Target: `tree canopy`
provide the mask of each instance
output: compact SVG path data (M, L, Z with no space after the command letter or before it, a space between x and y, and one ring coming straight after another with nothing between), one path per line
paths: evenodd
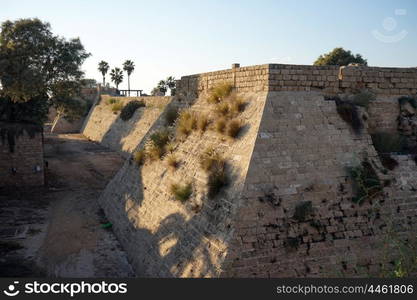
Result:
M8 121L26 121L41 124L45 118L50 102L55 99L72 97L78 93L82 77L81 65L90 54L86 52L83 46L78 38L68 40L52 34L49 22L45 23L36 19L22 19L15 21L6 21L2 23L0 35L0 119Z
M121 69L117 67L113 68L110 73L111 80L115 83L116 87L117 90L119 85L123 80L123 73Z
M314 61L314 65L322 66L325 65L335 65L346 66L352 63L364 65L367 65L367 60L362 57L362 55L358 54L354 55L351 51L343 49L344 48L339 47L334 49L328 53L319 56L315 62Z

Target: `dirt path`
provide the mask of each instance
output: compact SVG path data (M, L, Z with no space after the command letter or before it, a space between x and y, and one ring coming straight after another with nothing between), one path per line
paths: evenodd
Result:
M85 139L82 135L73 134L69 135L46 135L45 140L45 158L48 163L47 187L27 191L4 191L0 193L0 221L7 226L0 232L0 271L0 276L37 276L41 275L63 277L131 277L133 273L125 255L110 229L103 229L100 225L107 222L98 205L97 200L101 192L120 167L123 161L119 155Z

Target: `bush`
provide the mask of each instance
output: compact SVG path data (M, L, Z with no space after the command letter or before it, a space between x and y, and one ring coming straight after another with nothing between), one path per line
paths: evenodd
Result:
M205 132L209 124L209 120L206 114L200 114L197 121L197 127L200 132Z
M231 137L232 138L237 138L242 128L243 128L242 124L243 123L239 120L234 119L234 120L229 121L227 127L227 132L226 130L227 135Z
M180 114L178 120L177 128L177 132L182 135L188 136L193 130L197 129L197 118L195 113L189 110L183 110Z
M396 152L398 153L405 151L406 145L406 141L404 137L396 133L378 132L376 133L371 135L372 141L375 148L378 153L385 154Z
M145 160L146 154L144 150L139 150L134 153L134 160L139 166L143 164Z
M363 107L368 108L370 102L375 100L376 98L375 94L368 90L362 90L357 93L353 95L352 99L352 103L359 106Z
M355 133L356 134L360 134L363 128L363 124L359 116L359 113L357 107L352 103L345 101L341 101L337 99L336 98L336 103L337 111L340 116L345 122L349 124Z
M218 103L228 96L229 96L233 88L232 84L228 83L223 83L216 85L210 92L209 97L208 95L207 101L210 103Z
M223 134L224 133L226 128L227 122L225 118L222 118L218 119L215 123L215 130L219 133Z
M161 130L153 133L150 137L148 142L146 146L146 154L153 160L161 159L165 153L166 151L165 147L168 143L170 139L170 134L168 130L167 129L163 129Z
M165 124L166 126L170 126L173 125L178 117L178 114L179 112L177 107L169 106L167 109L165 116Z
M415 109L417 109L417 100L415 98L407 96L403 96L398 99L398 101L400 105L401 106L406 105L404 104L408 103Z
M169 154L171 155L168 155L166 160L167 162L168 167L172 168L173 170L177 169L179 165L179 161L178 160L174 154Z
M192 194L192 184L190 183L188 183L183 186L182 186L179 184L173 184L171 185L170 190L171 194L176 198L174 199L184 202L188 200Z
M113 113L116 113L122 110L123 106L123 103L119 102L115 102L117 103L112 104L112 108L111 109Z
M354 167L349 168L348 170L354 184L354 188L356 195L351 200L356 203L361 204L368 199L372 199L378 195L382 192L382 186L379 178L370 162L368 160L364 160L360 166Z
M307 218L313 211L312 202L310 201L300 202L295 208L295 211L293 217L295 219L300 222L304 222Z
M145 107L145 104L141 101L140 101L135 100L128 103L123 107L121 111L120 118L124 121L126 121L130 119L134 114L137 109L141 107Z

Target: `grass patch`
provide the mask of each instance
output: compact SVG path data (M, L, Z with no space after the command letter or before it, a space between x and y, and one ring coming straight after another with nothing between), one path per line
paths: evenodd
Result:
M135 100L128 103L123 107L121 111L120 118L124 121L126 121L130 119L134 114L137 109L141 107L145 107L145 105L143 101L142 101Z
M175 155L173 154L171 154L167 156L166 160L168 167L170 167L172 170L176 170L179 166L179 161Z
M230 137L234 139L237 138L243 127L242 121L235 119L228 122L227 127L226 134Z
M114 104L118 102L120 102L120 100L113 98L109 98L108 100L107 98L106 104L110 105Z
M147 142L146 149L146 153L148 157L152 160L157 160L162 158L166 151L166 146L170 140L170 133L167 129L163 129L153 133L149 138L149 141Z
M176 184L172 184L170 187L170 191L174 198L179 201L184 202L188 200L192 194L192 184L190 183L188 183L184 185Z
M219 84L212 88L207 99L208 102L214 104L219 103L223 100L228 96L229 96L232 91L233 87L232 84L224 82L224 83Z
M133 158L134 160L137 164L139 166L143 165L145 161L146 156L146 152L144 150L140 150L135 152Z
M363 160L361 165L356 167L352 167L348 169L350 177L352 178L354 186L355 196L351 199L355 203L362 204L366 200L372 199L381 193L383 189L382 185L379 178L370 162L367 160Z
M169 106L171 107L168 107L166 112L165 115L165 125L168 126L172 126L175 122L177 119L179 115L179 111L177 107Z
M188 136L193 130L197 129L197 117L195 113L188 109L189 110L183 110L180 114L178 120L177 128L177 132L178 134Z
M216 165L222 165L224 164L224 160L220 154L216 152L214 148L210 147L209 146L200 156L200 165L202 169L206 172L210 172L215 166Z
M337 111L339 115L344 121L350 125L355 134L359 135L362 131L363 127L363 124L361 118L359 117L359 113L357 108L353 103L336 99L336 103Z
M119 102L117 102L113 104L112 105L111 109L114 114L115 112L115 114L123 109L123 103Z

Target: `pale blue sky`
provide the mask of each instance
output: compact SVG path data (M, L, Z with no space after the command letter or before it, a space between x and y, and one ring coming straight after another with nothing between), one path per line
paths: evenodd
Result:
M312 64L318 55L340 46L362 54L372 66L417 66L417 1L345 0L255 0L251 1L237 0L186 0L168 1L156 0L130 1L124 0L112 1L96 0L46 1L0 0L0 20L34 17L50 22L54 33L67 37L80 37L85 47L92 55L83 66L88 78L102 79L96 67L99 60L107 60L111 66L121 66L124 60L131 59L137 66L131 80L131 88L142 88L148 93L159 80L171 75L178 78L184 75L229 68L232 63L238 62L245 66L257 64L272 63ZM126 80L119 88L126 88Z

